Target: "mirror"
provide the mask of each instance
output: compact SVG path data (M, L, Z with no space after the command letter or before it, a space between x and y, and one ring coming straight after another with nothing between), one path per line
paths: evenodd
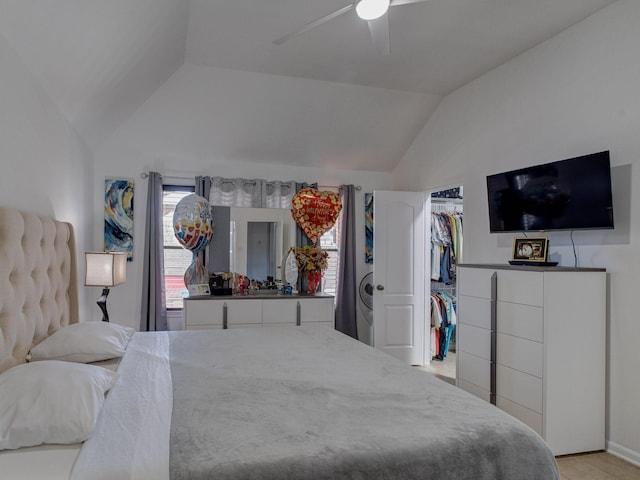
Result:
M209 249L209 258L208 263L210 272L234 272L246 275L251 279L265 281L269 275L276 280L282 279L281 267L283 257L289 247L295 245L295 224L289 209L256 208L242 207L223 207L213 206L215 230Z
M267 279L270 277L272 280L277 278L276 263L277 252L283 250L278 244L283 240L279 234L281 227L277 222L247 222L247 240L246 267L247 277L254 279Z

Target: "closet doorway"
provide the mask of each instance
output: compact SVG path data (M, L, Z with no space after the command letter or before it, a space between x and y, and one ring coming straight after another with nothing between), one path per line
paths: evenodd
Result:
M456 335L457 313L457 264L462 262L463 230L463 187L459 186L430 193L429 200L431 214L430 243L428 253L431 267L427 284L430 288L426 311L429 326L429 341L430 361L428 369L450 383L455 383L456 371Z

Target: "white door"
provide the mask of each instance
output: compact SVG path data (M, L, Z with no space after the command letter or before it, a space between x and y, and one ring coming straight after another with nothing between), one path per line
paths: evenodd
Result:
M426 238L427 234L426 225L425 194L420 192L374 191L374 241L373 254L374 262L373 327L374 347L394 356L410 365L421 365L425 363L425 336L428 332L425 323Z

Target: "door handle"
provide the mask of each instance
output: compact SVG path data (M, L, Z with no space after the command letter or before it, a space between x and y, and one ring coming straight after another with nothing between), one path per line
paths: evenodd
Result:
M384 286L383 286L379 284L376 287L377 290L382 291L384 290Z

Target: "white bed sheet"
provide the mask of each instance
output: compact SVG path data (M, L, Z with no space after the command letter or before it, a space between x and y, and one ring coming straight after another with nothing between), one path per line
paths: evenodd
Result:
M0 452L0 478L27 480L68 480L71 471L82 444L75 444L71 445L45 445L14 450L5 450Z
M118 369L120 377L108 395L94 431L90 439L86 441L77 458L70 478L74 480L120 480L155 479L164 480L169 478L169 461L171 418L173 405L173 397L169 356L169 340L167 332L135 334L130 343ZM117 441L103 441L103 439L117 439Z

